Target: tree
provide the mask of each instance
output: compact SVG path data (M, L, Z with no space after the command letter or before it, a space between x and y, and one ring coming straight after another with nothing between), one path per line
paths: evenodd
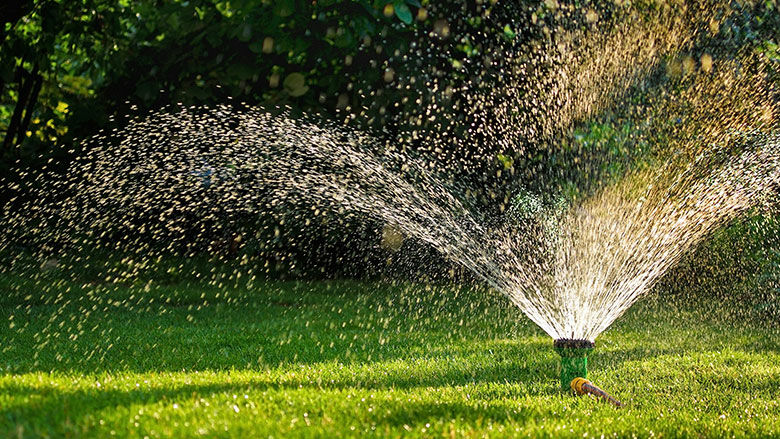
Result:
M65 120L69 119L71 103L80 98L86 98L94 94L94 87L104 75L102 70L112 56L121 49L121 40L127 36L125 23L131 11L127 5L101 0L62 1L38 0L3 7L3 26L0 44L3 56L0 60L0 128L4 133L0 155L3 163L19 159L23 151L20 145L37 144L38 148L27 151L33 155L41 149L47 149L69 130Z

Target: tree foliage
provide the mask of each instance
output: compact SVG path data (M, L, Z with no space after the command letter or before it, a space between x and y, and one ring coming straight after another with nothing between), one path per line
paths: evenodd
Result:
M289 106L300 109L334 111L357 105L361 98L348 91L392 83L392 73L384 71L388 55L405 50L416 24L428 20L424 6L417 0L378 1L374 0L327 0L316 2L300 0L167 1L43 0L3 6L2 59L0 63L0 130L4 133L2 160L6 165L22 158L32 159L45 150L50 153L54 145L67 145L76 137L94 133L110 116L124 114L132 110L154 108L171 103L196 104L222 102L228 99L270 106Z

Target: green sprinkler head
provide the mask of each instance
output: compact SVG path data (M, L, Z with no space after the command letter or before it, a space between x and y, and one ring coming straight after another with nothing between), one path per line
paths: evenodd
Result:
M594 342L582 339L558 339L554 341L554 348L561 357L561 368L560 377L561 389L564 391L571 391L571 383L573 379L578 377L587 378L587 355L595 346Z

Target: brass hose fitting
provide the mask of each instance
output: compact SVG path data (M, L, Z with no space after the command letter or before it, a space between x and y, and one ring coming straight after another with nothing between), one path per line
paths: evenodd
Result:
M572 380L570 385L572 390L579 395L590 394L595 396L614 405L619 408L625 405L600 388L592 384L588 379L577 377Z

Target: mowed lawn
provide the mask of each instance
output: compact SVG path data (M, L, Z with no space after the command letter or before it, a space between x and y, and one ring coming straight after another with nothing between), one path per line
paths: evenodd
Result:
M780 436L780 355L777 329L769 322L744 322L664 305L662 301L640 303L599 338L590 362L590 379L627 404L621 411L589 398L560 393L557 377L559 361L551 339L497 294L465 288L387 283L329 282L260 283L250 288L181 283L159 287L98 284L80 285L46 276L34 281L4 273L0 284L0 437L183 437L437 437L453 438L468 437L761 437Z

